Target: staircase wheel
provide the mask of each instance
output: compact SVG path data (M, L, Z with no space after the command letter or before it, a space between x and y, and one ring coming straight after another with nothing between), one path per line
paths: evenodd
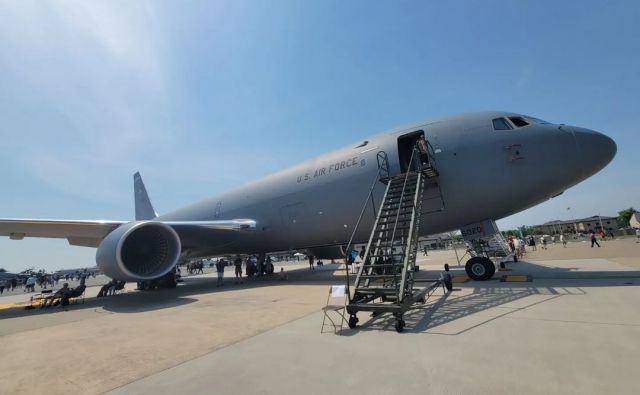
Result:
M450 274L445 274L443 280L445 286L447 290L448 291L452 291L453 287L453 285L452 278Z
M355 314L351 314L349 318L348 323L349 328L353 329L356 327L358 320L357 316Z
M465 266L465 270L467 274L472 280L479 281L485 281L491 279L495 272L495 266L493 262L488 258L480 256L476 256L468 260Z

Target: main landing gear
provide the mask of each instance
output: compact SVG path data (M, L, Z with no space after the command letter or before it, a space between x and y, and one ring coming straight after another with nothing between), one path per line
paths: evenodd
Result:
M472 280L479 281L485 281L491 279L495 273L496 268L492 260L486 257L478 256L469 259L465 266L465 270L467 274Z

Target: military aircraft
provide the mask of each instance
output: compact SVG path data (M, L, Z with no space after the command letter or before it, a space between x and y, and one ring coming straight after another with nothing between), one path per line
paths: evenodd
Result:
M550 123L526 115L504 112L483 112L465 114L426 121L386 131L275 173L238 188L163 215L158 215L152 205L139 173L134 174L135 221L16 219L0 219L0 234L15 239L30 237L66 238L71 245L97 247L96 262L105 274L118 280L141 281L156 279L170 272L181 259L241 253L262 254L275 251L302 251L322 259L343 257L347 243L366 243L376 219L376 212L385 192L379 181L382 169L389 176L407 173L417 139L423 136L429 144L438 175L437 183L429 183L423 196L419 236L459 229L470 224L506 217L554 197L597 172L611 161L617 150L615 142L604 134L579 127Z

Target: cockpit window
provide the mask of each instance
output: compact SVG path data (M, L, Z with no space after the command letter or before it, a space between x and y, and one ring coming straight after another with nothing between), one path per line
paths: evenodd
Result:
M512 128L510 124L503 118L497 118L492 120L493 124L494 130L511 130Z
M525 119L522 117L509 117L509 120L518 128L523 127L529 125L529 122Z
M541 124L550 124L552 123L536 118L527 116L527 117L524 118L530 122L530 123Z

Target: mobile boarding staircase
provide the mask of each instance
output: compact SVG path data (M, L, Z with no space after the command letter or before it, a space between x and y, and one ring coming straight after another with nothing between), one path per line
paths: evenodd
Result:
M452 285L450 274L444 273L436 280L429 280L430 285L422 288L415 287L416 261L424 191L427 184L433 184L439 192L438 174L432 154L426 164L421 162L418 150L414 148L406 173L390 177L386 153L382 152L378 153L379 177L374 183L363 209L363 213L377 181L386 184L386 190L365 250L363 260L354 283L353 293L349 292L349 302L346 309L350 316L348 322L350 328L355 328L358 321L356 314L361 311L372 312L374 316L384 313L392 313L396 319L395 328L400 333L405 326L404 313L418 302L425 303L427 299L440 285L451 291ZM353 233L355 235L362 216L362 212ZM346 250L350 251L353 234Z

